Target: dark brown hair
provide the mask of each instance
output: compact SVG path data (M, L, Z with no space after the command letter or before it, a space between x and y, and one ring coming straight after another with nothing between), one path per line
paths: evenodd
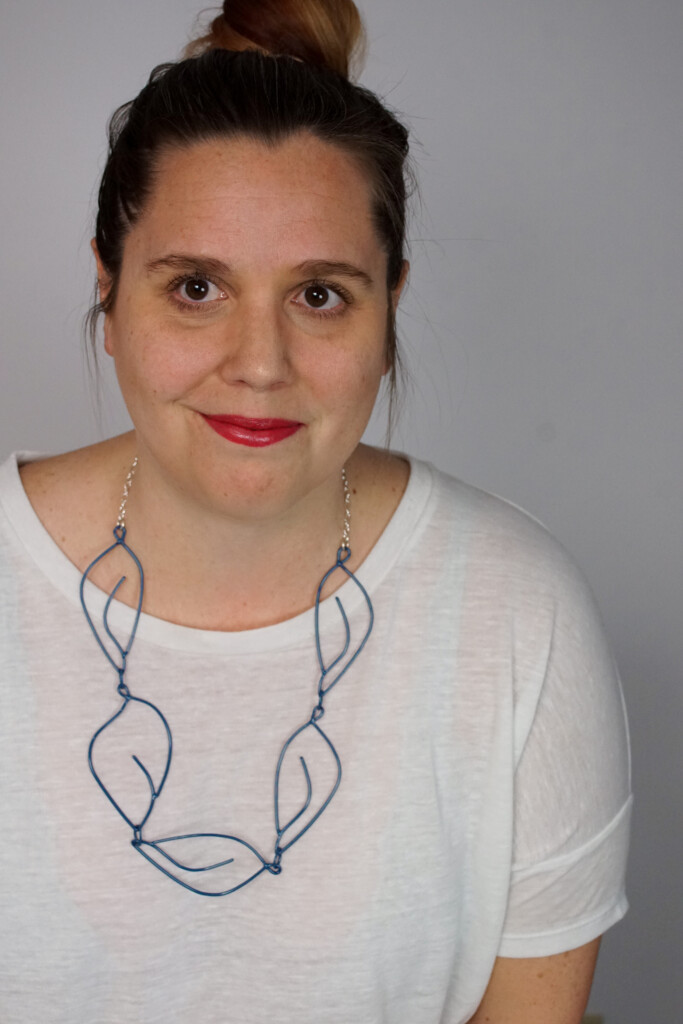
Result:
M100 186L95 238L101 261L112 282L106 296L91 308L88 320L93 343L98 316L111 310L115 302L126 235L141 214L154 184L155 161L162 149L222 138L247 136L273 145L297 132L306 131L352 155L364 169L372 186L374 225L387 256L387 288L392 291L399 283L403 271L406 221L408 131L373 93L353 83L345 76L353 52L362 39L362 25L352 0L226 0L223 14L214 20L208 33L187 48L197 55L155 68L138 97L116 110L109 127L109 154ZM395 388L397 355L394 321L390 311L387 348L392 396Z

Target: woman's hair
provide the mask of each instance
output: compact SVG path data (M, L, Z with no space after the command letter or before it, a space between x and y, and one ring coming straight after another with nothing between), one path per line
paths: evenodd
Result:
M376 231L387 256L387 287L394 290L401 277L405 249L408 131L373 93L351 82L347 76L350 61L364 39L360 17L352 0L225 0L222 13L212 21L208 33L189 45L186 60L156 67L138 97L116 110L109 125L109 154L100 186L95 238L102 265L112 281L106 296L91 308L88 321L93 342L99 313L108 313L115 303L125 237L143 211L154 185L155 163L163 150L220 138L248 137L273 145L297 132L307 132L354 157L364 170L372 187L372 210ZM390 311L387 345L392 397L396 379L397 354L394 320Z
M185 56L193 56L211 49L238 51L258 49L265 53L287 55L313 66L332 70L349 79L350 63L363 47L364 33L361 19L355 4L349 0L250 0L226 0L221 14L213 20L207 33L189 44L185 51Z

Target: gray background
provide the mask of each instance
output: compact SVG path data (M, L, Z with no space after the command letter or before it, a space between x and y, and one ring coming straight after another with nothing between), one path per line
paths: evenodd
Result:
M683 659L683 515L681 386L683 382L681 256L683 237L683 4L677 0L366 0L370 45L365 81L405 115L413 129L421 192L411 231L413 274L400 325L412 381L394 443L530 509L575 553L597 594L623 673L632 724L637 802L630 879L631 914L605 940L591 1007L611 1024L651 1024L681 1020L680 956L683 855L680 784L683 707L680 682ZM103 163L105 121L115 106L139 90L153 64L177 56L199 9L192 0L3 0L0 45L2 396L0 407L0 456L16 447L56 451L90 442L128 426L106 364L99 423L82 358L80 328L93 277L88 246L95 183ZM382 439L381 415L370 436Z

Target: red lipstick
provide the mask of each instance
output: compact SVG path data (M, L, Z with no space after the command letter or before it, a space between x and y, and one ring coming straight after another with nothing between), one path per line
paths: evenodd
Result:
M212 415L202 414L205 421L212 429L222 437L234 443L252 447L264 447L274 444L291 436L302 426L301 422L275 418L253 418L231 415Z

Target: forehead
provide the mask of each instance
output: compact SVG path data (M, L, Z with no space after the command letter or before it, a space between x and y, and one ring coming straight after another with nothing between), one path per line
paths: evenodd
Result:
M166 149L157 161L150 197L128 240L145 256L180 244L185 251L231 257L272 262L291 259L296 262L314 257L367 261L383 257L372 219L370 183L359 162L338 147L301 132L273 145L246 138L209 140L184 148Z

